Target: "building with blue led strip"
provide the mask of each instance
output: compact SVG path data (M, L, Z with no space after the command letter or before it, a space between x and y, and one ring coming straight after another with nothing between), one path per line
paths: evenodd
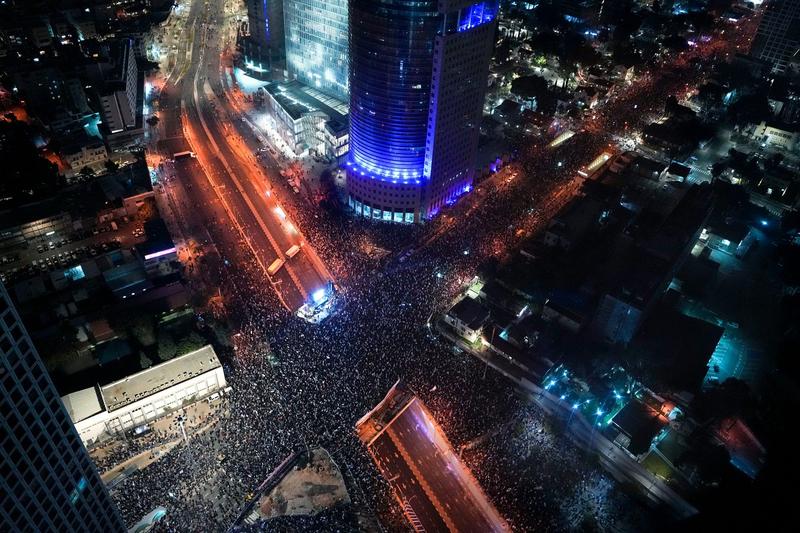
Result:
M284 0L284 20L286 39L286 63L290 78L294 78L327 95L346 102L348 97L348 0Z
M496 0L475 3L470 0L350 0L350 153L347 170L349 204L359 216L391 222L417 222L435 215L444 206L452 203L472 187L477 145L498 8Z
M285 56L283 0L246 0L247 15L248 19L247 34L240 42L242 53L242 68L251 76L258 79L267 80L274 78L274 72L283 70L285 63Z

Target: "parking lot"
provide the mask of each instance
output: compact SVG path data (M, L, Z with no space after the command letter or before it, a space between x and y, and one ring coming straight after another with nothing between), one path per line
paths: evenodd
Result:
M11 249L0 251L0 279L5 283L11 283L25 279L41 273L45 273L77 265L84 261L117 249L130 247L146 240L143 223L138 217L124 217L123 219L98 225L91 229L77 230L69 233L59 232L26 240L24 245Z

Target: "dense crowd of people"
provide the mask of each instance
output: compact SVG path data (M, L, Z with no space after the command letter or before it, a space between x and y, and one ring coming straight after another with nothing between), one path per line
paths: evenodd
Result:
M212 427L115 487L113 493L127 523L132 524L157 506L165 506L168 515L158 526L163 531L211 531L228 529L257 486L291 451L304 446L323 446L340 457L356 484L348 489L363 496L359 512L375 514L389 531L408 529L385 481L354 434L354 422L378 403L396 380L401 379L424 400L456 448L513 420L508 431L499 431L465 454L465 459L499 510L518 531L582 528L589 521L601 528L626 529L625 519L639 527L643 518L636 514L612 482L567 442L544 425L542 413L522 403L505 380L468 355L456 353L427 326L431 315L441 311L490 258L506 255L520 239L538 229L571 197L577 170L608 149L611 136L626 127L639 127L644 113L658 109L669 94L703 74L689 64L680 64L667 81L651 74L602 110L601 128L583 131L555 150L542 143L521 149L516 167L524 178L508 183L493 179L442 216L423 226L397 226L355 220L334 212L287 206L291 216L335 276L339 290L334 315L321 325L308 324L287 313L246 250L225 250L230 263L221 266L220 278L231 322L236 326L235 348L224 364L232 390L228 400L231 410ZM318 518L308 516L298 528L312 530L350 530L352 517L346 513L324 513ZM366 241L396 253L377 259L359 250L358 244ZM413 251L404 262L397 259L399 250ZM209 229L211 235L228 229L220 226Z

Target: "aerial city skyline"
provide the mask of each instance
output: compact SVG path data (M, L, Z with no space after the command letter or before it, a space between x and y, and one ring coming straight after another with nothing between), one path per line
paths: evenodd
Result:
M273 531L456 532L794 530L789 483L800 467L793 445L792 415L800 405L797 322L800 307L800 0L55 0L4 0L0 5L0 525L2 531Z

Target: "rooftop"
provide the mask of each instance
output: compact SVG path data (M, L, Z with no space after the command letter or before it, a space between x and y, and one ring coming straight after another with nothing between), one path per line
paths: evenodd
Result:
M603 203L592 197L587 196L574 199L553 218L551 225L547 231L565 239L573 244L586 233L597 220L604 207Z
M144 225L144 229L147 236L147 240L137 245L136 248L141 257L146 258L151 254L157 254L166 250L174 249L175 245L171 237L163 219L158 218L147 221Z
M331 122L342 124L348 124L347 105L334 98L327 96L312 88L296 80L288 82L274 82L267 84L264 88L295 121L308 113L319 112L325 114Z
M101 387L101 394L109 412L113 411L182 382L220 367L221 364L213 348L208 345L197 350L175 358L117 381Z
M647 368L654 374L654 378L670 388L692 392L698 391L708 370L708 364L723 334L723 328L703 320L687 316L665 305L660 305L647 320L635 342L633 350L647 355Z
M623 433L631 439L627 448L634 456L646 452L655 437L663 427L667 425L667 420L656 411L643 403L634 399L627 404L612 419L613 424Z
M104 410L101 398L96 387L90 387L65 395L61 399L72 421L76 423L86 419Z
M667 170L668 174L682 177L683 179L687 178L691 171L691 167L682 164L677 162L671 162Z
M489 317L490 313L483 305L473 298L465 297L452 307L448 312L449 315L467 325L470 329L475 330L481 327Z

